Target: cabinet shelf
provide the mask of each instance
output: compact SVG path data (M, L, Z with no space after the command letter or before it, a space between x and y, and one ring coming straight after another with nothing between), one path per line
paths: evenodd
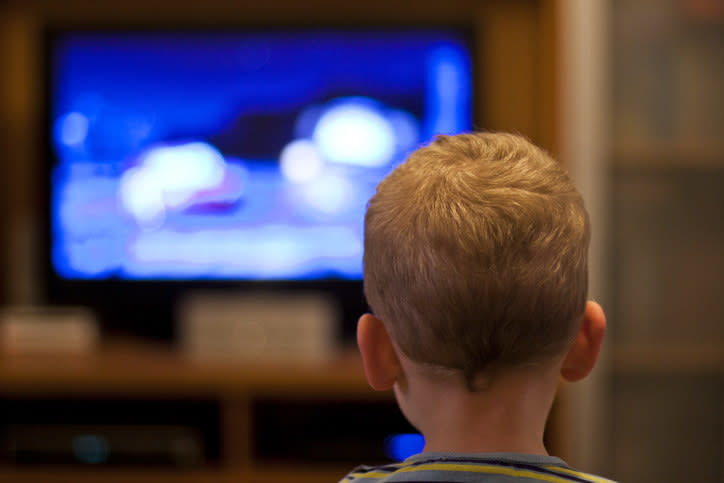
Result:
M205 361L192 359L172 350L120 342L86 354L60 354L46 353L0 354L0 394L22 393L29 394L38 391L44 394L63 393L83 394L89 391L106 396L155 393L182 395L242 395L250 392L270 394L294 394L302 390L320 395L380 397L366 385L360 359L353 351L341 352L333 360L308 362Z
M721 141L711 142L706 141L672 140L642 140L635 142L620 142L613 146L612 155L613 167L618 168L682 168L693 169L697 168L712 169L719 169L724 168L724 145Z
M96 483L100 481L107 483L245 483L276 483L286 481L298 483L317 483L326 481L331 482L340 480L351 468L327 469L318 470L298 468L292 469L272 470L258 469L237 471L221 470L151 470L147 469L137 470L117 470L52 468L44 469L31 468L25 469L0 469L0 480L16 483Z
M724 341L717 343L698 344L652 343L648 344L626 343L618 343L613 350L613 371L624 374L661 374L666 375L696 373L724 374Z
M57 428L58 441L51 448L15 450L22 458L5 454L6 460L0 463L0 481L27 482L131 482L135 483L236 482L304 482L335 481L364 460L371 463L388 461L383 452L383 442L388 432L410 431L391 394L372 391L365 381L360 358L353 352L342 352L332 360L311 362L216 362L192 360L174 351L132 344L109 345L88 354L0 354L0 403L4 409L0 421L0 441L9 434L22 434L23 428L45 425L47 432ZM114 425L142 427L150 417L160 412L183 415L167 422L205 434L201 448L218 448L204 462L189 468L181 468L162 462L155 466L111 465L95 465L81 464L74 458L70 442L78 430L108 439L110 448L123 457L126 446L112 446ZM218 413L210 418L199 419L199 425L184 416L183 406L199 400ZM51 463L63 459L64 465L31 464L38 455L50 455ZM313 432L320 420L326 421L340 433ZM277 420L290 411L301 423L290 426ZM354 449L343 447L347 433L355 434ZM164 433L158 433L157 448L169 442ZM331 453L320 450L329 446L330 441L341 441ZM209 420L214 427L204 433ZM379 424L370 426L370 417ZM297 455L311 455L307 460Z

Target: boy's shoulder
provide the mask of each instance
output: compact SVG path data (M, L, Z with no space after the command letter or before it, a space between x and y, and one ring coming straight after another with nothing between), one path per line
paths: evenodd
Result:
M554 483L613 483L611 480L572 469L561 459L549 456L508 453L474 454L432 453L423 453L409 458L402 462L377 467L365 466L357 467L344 478L340 483L386 483L430 481L452 483L483 482L487 483L538 482L542 481Z

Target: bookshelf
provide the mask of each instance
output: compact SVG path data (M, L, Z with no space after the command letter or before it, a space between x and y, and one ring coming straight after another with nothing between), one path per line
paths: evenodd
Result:
M724 129L724 91L721 87L724 76L724 13L719 2L669 1L659 2L612 2L612 146L610 156L610 259L608 277L613 305L609 313L612 346L610 374L607 381L610 395L611 427L610 459L611 475L621 481L655 482L692 481L721 481L724 476L724 422L722 418L724 403L724 313L721 308L724 231Z

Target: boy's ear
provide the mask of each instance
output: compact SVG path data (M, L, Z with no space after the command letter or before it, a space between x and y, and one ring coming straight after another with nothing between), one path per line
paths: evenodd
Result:
M606 320L605 315L600 305L589 300L586 305L581 325L573 343L565 357L561 370L562 377L569 382L574 382L583 379L591 372L596 363L604 336L606 328Z
M382 321L372 314L365 314L360 317L357 327L357 342L362 357L365 374L368 382L373 389L382 391L391 389L401 374L401 365L391 339Z

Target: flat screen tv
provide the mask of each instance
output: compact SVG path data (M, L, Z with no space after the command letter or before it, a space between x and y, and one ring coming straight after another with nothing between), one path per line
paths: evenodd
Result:
M47 300L56 304L81 304L93 308L106 329L166 337L173 334L173 311L179 297L192 289L274 289L326 291L343 306L342 324L350 324L365 307L362 292L362 222L366 204L379 181L411 151L437 134L467 131L473 127L473 59L469 31L459 28L314 28L194 30L54 30L48 34L46 45L47 152Z

